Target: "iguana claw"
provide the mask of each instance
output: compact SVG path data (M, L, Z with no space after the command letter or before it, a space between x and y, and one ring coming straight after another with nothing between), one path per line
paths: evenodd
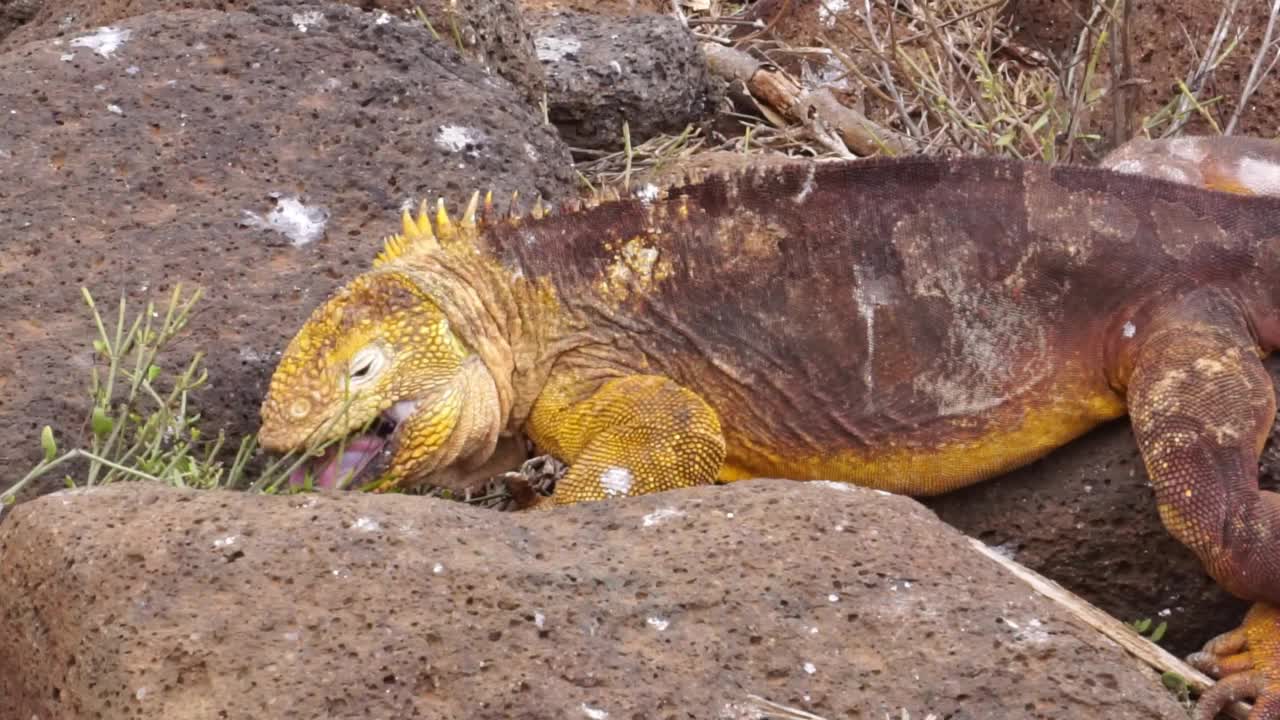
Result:
M1202 651L1193 654L1186 659L1191 665L1215 678L1219 681L1200 696L1196 713L1197 720L1211 720L1230 703L1242 700L1252 700L1254 704L1248 720L1280 720L1280 610L1269 604L1255 603L1246 615L1240 627L1209 640Z

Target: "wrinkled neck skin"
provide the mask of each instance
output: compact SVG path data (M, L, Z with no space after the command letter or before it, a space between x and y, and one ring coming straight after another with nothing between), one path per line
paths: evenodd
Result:
M520 431L550 373L555 358L566 349L559 337L553 292L539 288L478 250L455 247L416 255L385 266L388 272L404 272L431 297L448 319L453 333L482 361L497 398L497 407L491 418L470 418L467 422L491 424L485 433L495 439ZM465 378L466 392L485 392L485 378L473 376ZM484 462L493 451L492 443L476 457L464 458L471 467ZM464 409L473 404L464 401Z

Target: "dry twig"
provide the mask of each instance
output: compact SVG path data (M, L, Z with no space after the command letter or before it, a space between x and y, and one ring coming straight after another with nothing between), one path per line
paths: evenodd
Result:
M1273 40L1278 18L1280 18L1280 0L1273 1L1263 39L1251 65L1250 72L1241 92L1240 99L1224 129L1223 135L1231 135L1242 113L1248 105L1249 100L1280 60L1280 40ZM1266 57L1274 47L1276 51L1270 62L1263 70Z

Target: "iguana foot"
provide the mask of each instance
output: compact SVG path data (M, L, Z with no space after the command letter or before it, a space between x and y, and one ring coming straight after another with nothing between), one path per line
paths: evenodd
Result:
M504 473L495 477L495 481L501 483L514 501L515 509L521 510L534 509L545 509L553 506L550 497L559 481L567 471L567 466L550 455L541 455L525 461L518 470Z
M1202 650L1187 657L1189 664L1217 679L1216 683L1200 696L1197 708L1196 720L1213 720L1226 705L1239 700L1253 700L1254 704L1248 720L1280 720L1280 608L1260 602L1253 605L1238 628L1211 639Z

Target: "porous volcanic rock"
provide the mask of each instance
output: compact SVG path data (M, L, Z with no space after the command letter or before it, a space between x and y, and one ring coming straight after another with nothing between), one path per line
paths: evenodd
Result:
M208 352L209 384L197 398L211 429L226 427L233 436L257 430L257 411L278 352L316 305L341 283L369 266L384 235L396 229L401 206L442 195L457 209L476 188L558 198L572 191L569 153L554 131L505 84L443 46L420 24L386 21L343 4L259 9L257 13L188 10L147 14L78 37L31 42L0 56L0 391L0 489L37 461L39 427L77 432L86 414L93 325L79 292L86 285L110 312L122 292L136 309L149 300L165 301L175 283L204 288L204 296L178 350ZM308 12L305 32L293 17Z
M714 90L705 60L691 33L674 17L658 15L615 17L565 11L539 13L530 10L526 14L547 79L548 117L572 148L613 149L623 146L622 126L626 121L633 144L662 133L678 133L690 124L702 121L714 107Z
M14 30L30 21L39 11L44 4L44 0L0 0L0 42Z
M525 27L516 0L345 0L345 4L394 14L401 19L416 18L415 6L420 8L436 30L450 43L513 83L528 99L536 101L542 94L544 81L541 67L534 55L531 36ZM0 52L34 40L75 35L131 17L162 10L198 9L251 11L307 4L299 0L9 0L8 5L0 0ZM298 10L299 22L306 24L306 9Z
M753 481L526 514L501 514L434 499L354 494L277 497L171 490L144 483L59 493L17 506L0 538L0 692L16 717L527 718L761 718L752 695L825 717L1002 718L1186 718L1154 674L1040 597L912 500L836 484Z

